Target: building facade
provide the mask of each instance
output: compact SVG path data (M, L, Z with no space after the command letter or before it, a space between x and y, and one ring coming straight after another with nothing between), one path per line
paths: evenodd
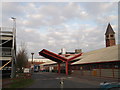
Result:
M120 59L118 55L120 53L118 53L119 51L118 50L120 49L120 45L116 45L115 37L115 33L112 28L110 24L110 22L107 27L107 29L105 34L106 48L104 48L96 50L90 52L84 53L82 53L84 54L80 57L76 59L79 59L79 61L72 63L72 70L73 74L80 75L86 75L95 76L104 77L119 78L120 61Z
M79 59L79 61L72 63L72 74L77 75L81 75L79 76L84 75L95 76L104 77L119 78L120 61L120 58L118 56L118 49L120 49L120 45L115 45L117 46L113 46L105 48L104 48L97 50L85 53L82 53L84 54L80 57L76 59Z

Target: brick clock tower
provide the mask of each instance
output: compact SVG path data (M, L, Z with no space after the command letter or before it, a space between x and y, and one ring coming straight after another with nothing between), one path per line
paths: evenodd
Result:
M109 23L105 34L106 46L107 47L116 45L115 38L115 33L112 28L110 24L111 23Z

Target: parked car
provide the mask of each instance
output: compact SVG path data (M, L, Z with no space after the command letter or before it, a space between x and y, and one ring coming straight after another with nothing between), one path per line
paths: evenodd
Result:
M120 90L120 82L108 82L110 83L106 82L102 82L104 83L100 83L100 90Z
M31 69L29 68L24 68L24 75L30 77L31 77Z
M38 65L34 65L34 72L39 72L40 68L40 66Z

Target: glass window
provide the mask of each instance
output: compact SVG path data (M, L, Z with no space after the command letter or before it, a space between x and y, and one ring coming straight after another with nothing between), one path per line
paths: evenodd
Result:
M108 36L110 35L106 35L106 38L110 37Z
M110 35L110 37L113 37L115 35Z

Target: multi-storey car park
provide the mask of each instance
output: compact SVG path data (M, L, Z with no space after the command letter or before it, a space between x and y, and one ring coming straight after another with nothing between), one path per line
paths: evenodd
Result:
M0 69L2 73L2 78L9 77L13 77L14 76L14 72L12 71L14 71L14 67L16 54L16 41L15 37L16 39L15 34L15 29L13 28L4 27L0 27L0 51L1 49L0 54L0 59L1 65Z

